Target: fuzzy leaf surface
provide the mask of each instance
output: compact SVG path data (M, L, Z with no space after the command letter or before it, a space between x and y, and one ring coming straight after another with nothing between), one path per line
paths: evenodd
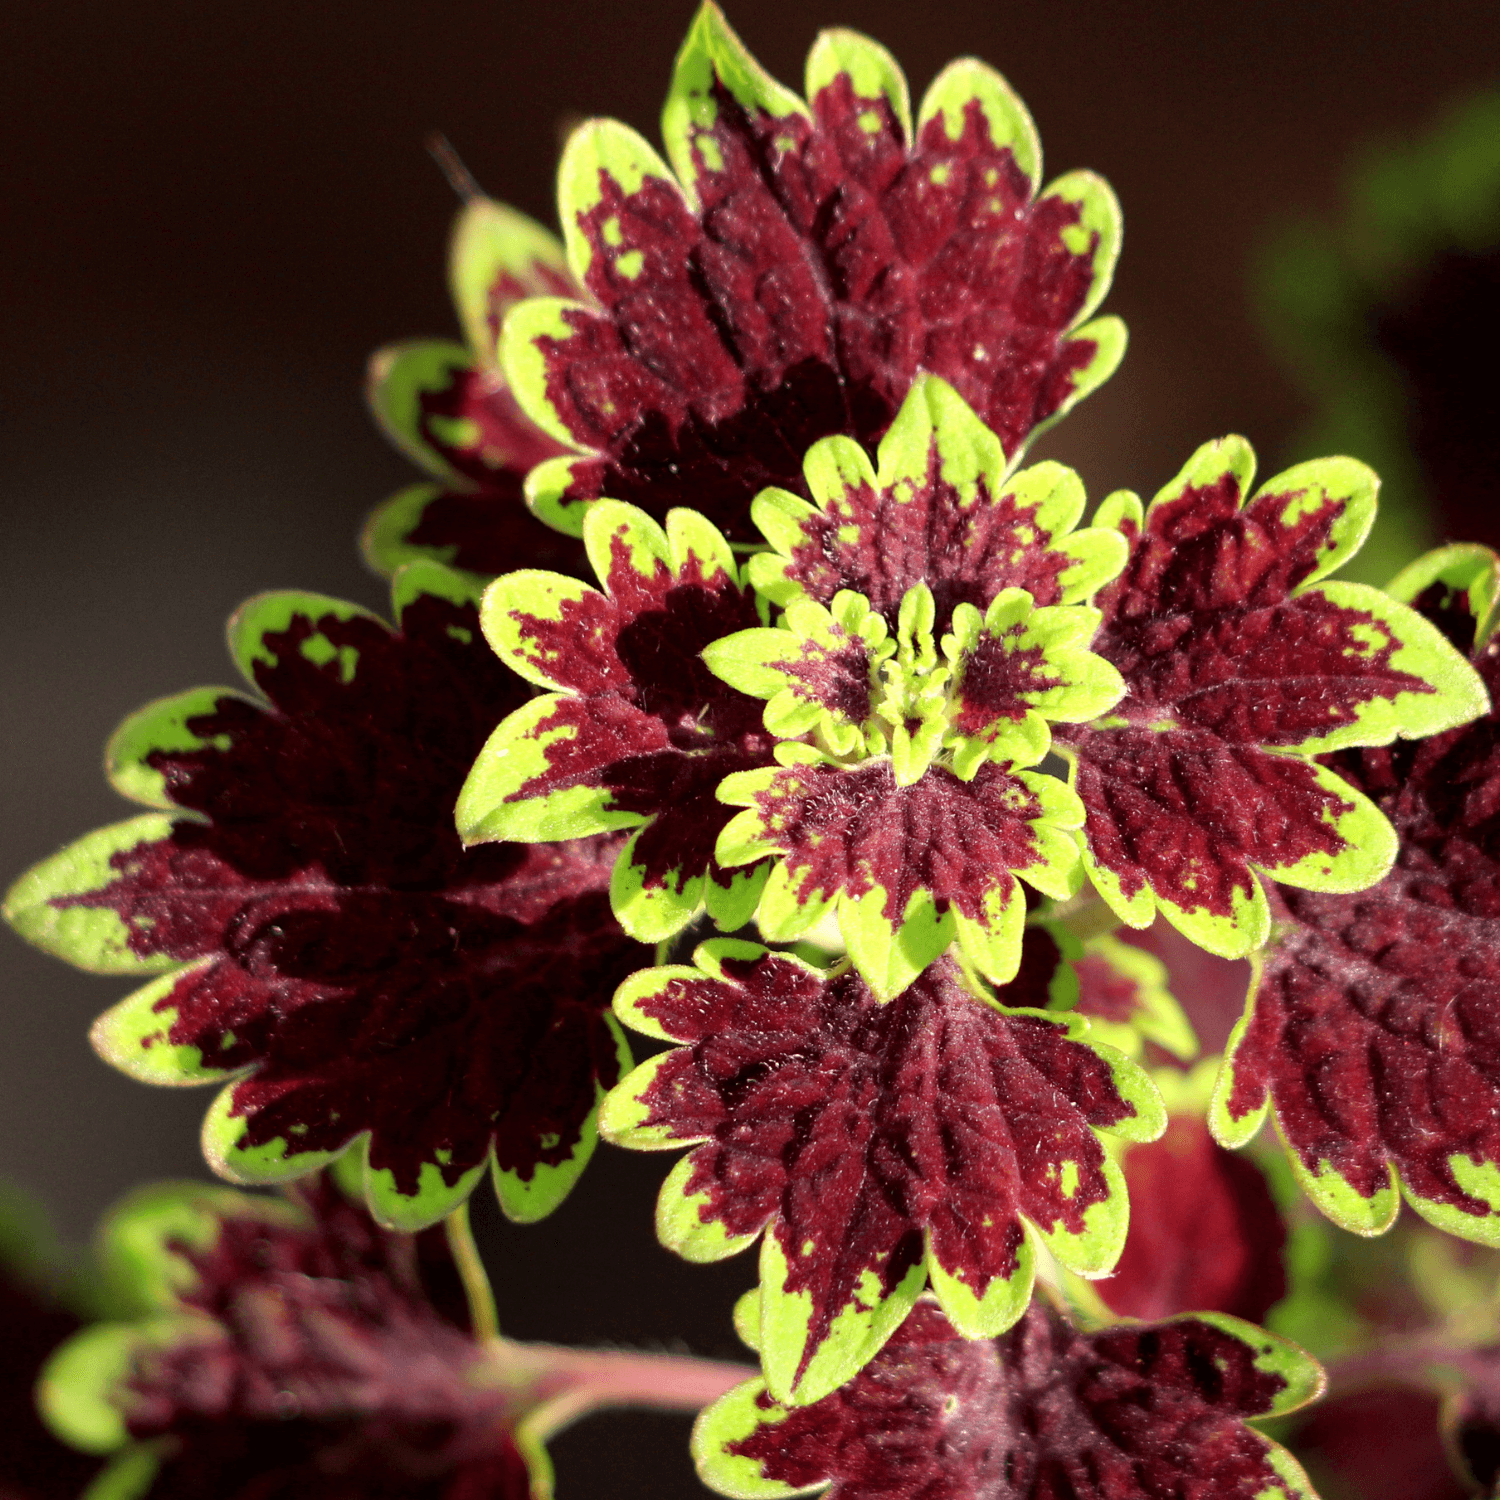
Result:
M210 1163L234 1180L272 1180L312 1169L368 1133L371 1201L386 1221L413 1226L450 1212L492 1158L502 1185L542 1186L556 1202L589 1155L597 1095L619 1075L621 1038L607 1007L613 986L645 957L611 919L606 891L616 844L596 839L542 850L516 846L463 850L451 810L469 764L494 724L527 690L488 650L463 580L428 562L397 577L400 628L319 596L269 595L250 602L235 619L236 653L266 699L210 689L149 706L124 724L110 747L116 784L177 814L134 821L112 851L84 859L65 849L14 886L5 911L23 935L84 966L169 971L99 1019L93 1040L106 1061L155 1083L228 1082L205 1126ZM97 834L73 849L100 849Z
M973 1495L1015 1500L1315 1500L1291 1455L1246 1425L1246 1419L1294 1409L1318 1393L1322 1373L1301 1350L1238 1320L1208 1315L1086 1334L1076 1331L1040 1297L1008 1333L977 1342L962 1338L934 1304L923 1300L885 1348L855 1380L814 1405L789 1409L775 1402L758 1381L739 1388L700 1415L694 1436L695 1454L703 1480L728 1497L781 1496L826 1486L829 1500L969 1500Z
M698 516L676 511L664 531L636 508L608 502L591 512L585 537L604 593L554 574L518 572L496 581L486 595L483 614L485 633L503 660L533 682L555 691L531 701L500 725L483 749L458 803L458 823L466 840L551 839L638 827L621 856L615 879L616 909L631 930L654 942L682 927L706 898L714 911L748 880L714 861L714 842L730 815L714 795L725 776L769 763L772 740L761 725L761 704L713 675L700 657L704 648L721 637L760 623L753 594L742 588L726 542ZM728 926L743 925L754 905L753 893L747 910Z
M919 375L880 443L875 466L856 442L833 436L813 445L803 462L803 487L813 503L785 490L770 489L755 500L752 516L773 550L750 559L747 572L758 589L780 604L802 594L827 605L842 589L861 594L894 631L901 603L910 589L925 583L934 596L934 630L949 630L956 607L966 603L983 614L1003 589L1024 589L1039 607L1076 603L1093 593L1122 567L1128 549L1118 532L1108 528L1075 529L1086 505L1083 484L1072 470L1049 460L1012 475L1000 440L953 388L933 375Z
M1145 926L1158 908L1196 942L1221 956L1242 956L1265 942L1270 917L1254 870L1301 888L1342 892L1372 886L1389 868L1396 851L1393 830L1367 798L1313 757L1337 749L1427 735L1473 718L1488 706L1481 681L1434 627L1391 597L1364 585L1319 581L1358 548L1373 518L1375 476L1351 459L1318 460L1274 477L1247 499L1255 458L1241 438L1205 445L1143 515L1135 496L1111 496L1097 519L1115 523L1131 546L1126 571L1098 596L1105 620L1092 648L1118 668L1129 690L1108 716L1083 729L1059 729L1075 763L1074 781L1087 809L1087 863L1100 892L1130 926Z
M297 1185L293 1205L186 1186L148 1189L129 1200L106 1227L115 1257L133 1261L146 1281L160 1288L133 1323L94 1325L60 1350L43 1381L42 1399L55 1424L76 1441L86 1412L115 1414L121 1447L108 1474L116 1484L138 1475L135 1493L156 1500L247 1500L272 1493L292 1499L460 1500L475 1495L526 1500L549 1480L544 1452L516 1436L526 1399L486 1377L482 1348L432 1302L430 1276L450 1271L441 1246L382 1231L323 1177Z
M1270 1107L1304 1185L1324 1212L1346 1227L1370 1234L1388 1227L1398 1210L1397 1186L1419 1212L1450 1234L1500 1244L1500 768L1500 720L1494 714L1422 742L1344 753L1337 758L1339 771L1377 801L1401 835L1401 852L1391 874L1371 890L1348 896L1281 890L1276 940L1261 960L1249 1015L1236 1032L1216 1105L1216 1131L1230 1145L1245 1139ZM1500 687L1500 660L1493 638L1474 639L1477 622L1462 580L1436 578L1415 597L1416 606L1472 656L1489 689ZM1492 555L1482 571L1495 575Z
M913 784L899 785L888 756L845 767L799 745L782 745L778 766L737 776L720 787L720 799L746 807L718 838L719 861L736 864L777 854L758 915L764 930L779 937L797 936L832 907L854 962L876 992L887 998L905 987L957 937L970 961L991 980L1005 984L1017 972L1026 900L1017 875L1057 898L1071 895L1077 852L1069 831L1083 820L1075 800L1055 778L982 763L967 782L942 765L933 765Z
M699 948L695 968L667 967L634 977L617 996L616 1009L628 1025L683 1045L641 1066L610 1094L600 1121L607 1138L646 1150L702 1142L668 1181L659 1223L720 1226L720 1254L733 1253L763 1231L761 1349L769 1381L783 1399L814 1400L849 1377L881 1346L930 1276L949 1315L972 1337L998 1332L1022 1314L1031 1290L1034 1232L1065 1262L1094 1272L1112 1265L1124 1232L1126 1208L1116 1171L1097 1139L1096 1128L1148 1137L1161 1127L1157 1098L1144 1074L1120 1055L1090 1047L1081 1020L1045 1013L1058 949L1040 931L1035 963L1023 966L1021 983L999 992L1004 1009L967 991L952 960L939 960L897 999L882 1004L851 969L831 976L790 957L724 939Z
M919 368L948 380L998 434L1007 454L1109 376L1124 351L1124 329L1112 318L1078 327L1104 296L1119 246L1119 211L1105 183L1087 173L1071 173L1037 196L1040 150L1027 112L998 74L971 59L954 63L935 80L912 125L901 72L881 47L849 32L824 33L808 58L807 104L766 75L710 4L700 9L680 54L662 125L670 167L638 136L612 120L588 121L568 143L560 171L559 209L571 267L595 305L556 299L522 305L505 324L501 359L522 407L543 427L587 456L532 475L532 502L562 516L605 494L662 514L672 505L695 505L738 541L750 540L748 502L766 485L796 486L801 456L816 439L841 432L871 447L889 425Z

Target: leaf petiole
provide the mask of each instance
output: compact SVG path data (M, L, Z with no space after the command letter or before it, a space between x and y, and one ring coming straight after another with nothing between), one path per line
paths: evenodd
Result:
M462 1283L469 1310L472 1334L478 1342L496 1341L500 1336L496 1303L490 1282L474 1241L469 1221L468 1206L466 1202L461 1204L443 1220L447 1242Z

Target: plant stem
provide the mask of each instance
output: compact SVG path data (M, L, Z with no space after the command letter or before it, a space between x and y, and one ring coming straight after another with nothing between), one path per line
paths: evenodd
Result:
M537 1408L528 1419L528 1426L543 1440L589 1412L612 1407L638 1407L669 1411L696 1411L759 1372L751 1366L681 1355L644 1354L628 1351L586 1350L554 1345L503 1342L506 1376L527 1381Z
M444 1223L447 1242L462 1283L468 1305L472 1333L476 1340L483 1342L499 1339L499 1327L496 1303L488 1277L473 1238L469 1221L468 1206L466 1201L447 1216Z

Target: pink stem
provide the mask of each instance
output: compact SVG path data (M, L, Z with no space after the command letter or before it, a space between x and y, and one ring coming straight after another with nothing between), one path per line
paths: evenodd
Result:
M643 1407L661 1410L696 1411L760 1372L752 1366L708 1360L692 1356L645 1354L624 1351L586 1350L553 1345L502 1341L506 1371L526 1378L538 1409L531 1421L544 1437L591 1411L614 1407Z

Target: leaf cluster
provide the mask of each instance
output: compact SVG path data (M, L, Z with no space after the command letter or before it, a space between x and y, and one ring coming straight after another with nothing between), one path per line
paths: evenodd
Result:
M634 1150L678 1150L656 1208L662 1244L697 1263L759 1247L758 1284L735 1312L761 1376L694 1390L699 1472L724 1495L1310 1496L1297 1460L1253 1425L1315 1398L1323 1373L1283 1329L1332 1346L1318 1218L1369 1237L1391 1227L1403 1195L1425 1222L1475 1245L1499 1246L1500 766L1494 723L1500 559L1460 545L1418 559L1385 590L1338 578L1375 523L1377 476L1351 457L1304 462L1259 484L1243 437L1207 441L1148 502L1122 489L1090 508L1078 475L1025 449L1115 370L1124 327L1099 315L1121 239L1114 195L1090 172L1043 183L1036 128L1002 77L973 59L950 64L914 110L895 60L854 32L824 32L810 53L803 98L770 78L708 4L689 29L662 120L665 155L618 121L580 125L559 168L560 240L499 203L468 203L452 242L452 286L466 341L398 344L371 361L371 408L428 479L375 512L363 546L392 584L392 621L318 594L263 594L230 621L230 653L248 687L191 689L133 714L109 742L109 778L147 812L84 837L20 878L4 907L20 935L79 967L140 982L92 1031L103 1059L146 1083L218 1086L202 1134L209 1166L238 1186L291 1184L287 1201L222 1190L148 1192L112 1219L105 1240L135 1290L131 1312L66 1344L43 1384L45 1411L68 1441L113 1458L96 1500L219 1485L283 1415L291 1422L256 1460L289 1496L335 1459L360 1493L546 1495L545 1435L612 1391L568 1356L500 1341L463 1213L481 1179L521 1223L553 1211L603 1139ZM1204 1059L1156 948L1166 925L1216 961L1251 961L1225 1057ZM444 1276L467 1285L468 1315L445 1311L422 1265L445 1221ZM1238 1155L1270 1116L1285 1150ZM627 1031L666 1047L634 1064Z

